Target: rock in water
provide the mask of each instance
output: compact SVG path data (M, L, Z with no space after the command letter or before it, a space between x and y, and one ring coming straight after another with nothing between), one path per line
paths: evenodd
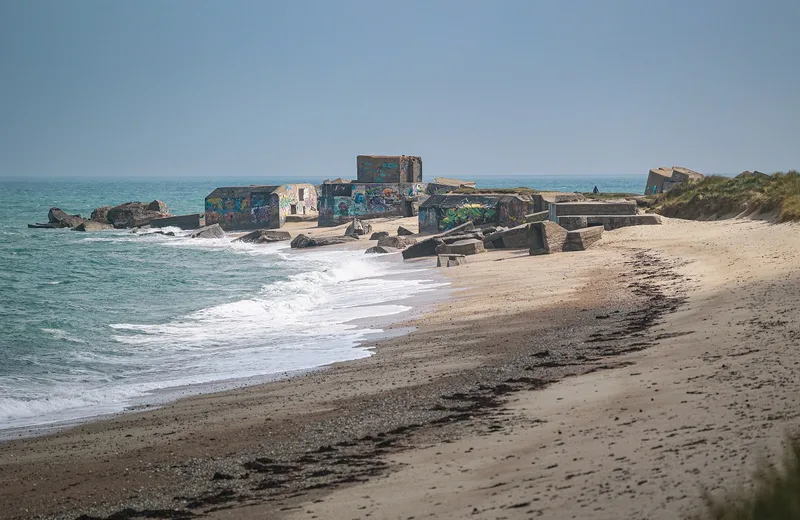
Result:
M326 237L311 238L304 234L300 234L292 240L291 245L292 248L302 248L322 246L339 244L357 240L359 239L355 236Z
M402 226L399 226L397 230L397 235L400 236L409 236L414 234L413 232Z
M370 224L359 220L354 218L352 222L348 227L345 232L345 236L358 236L365 235L371 233L372 229Z
M312 246L313 240L305 234L300 234L294 238L291 242L290 247L293 248L303 248Z
M55 226L64 228L67 227L71 228L80 224L85 221L79 214L73 215L68 214L55 206L48 211L48 219L50 224L54 224Z
M60 227L56 224L48 223L37 223L35 224L28 224L27 226L28 228L39 229L54 229Z
M377 232L373 233L370 237L370 240L379 240L381 239L389 236L388 232L383 231L381 232Z
M113 207L109 206L103 206L95 209L91 212L90 220L103 223L108 223L107 216L108 212Z
M400 250L398 249L386 246L374 246L365 250L365 254L384 254L397 252Z
M241 237L234 240L234 242L261 243L266 243L280 241L290 240L291 236L289 232L272 230L256 230Z
M377 245L383 247L389 247L397 249L403 249L409 246L415 244L416 240L398 236L388 236L390 237L385 237L379 240Z
M403 251L403 258L406 259L428 256L436 256L436 247L445 242L440 237L431 237L412 245Z
M148 204L146 209L152 211L156 211L162 214L166 215L170 214L166 204L162 201L158 200L155 200Z
M200 228L191 234L191 238L223 238L225 234L224 230L217 223L212 225Z
M111 224L93 221L89 220L90 221L85 221L71 229L74 231L89 232L106 230L114 228Z
M130 202L111 208L107 213L107 219L116 229L140 227L147 224L154 219L170 216L148 208L154 203L147 204L139 202Z

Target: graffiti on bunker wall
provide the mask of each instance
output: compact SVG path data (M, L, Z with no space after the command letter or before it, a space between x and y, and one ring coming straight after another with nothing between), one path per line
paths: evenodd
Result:
M480 225L490 223L494 223L497 215L497 211L494 204L490 204L477 202L469 202L457 207L440 209L439 224L439 229L444 231L465 223L469 221L476 225Z
M219 223L221 226L232 229L243 224L249 223L251 219L251 198L248 196L244 197L215 197L206 199L205 210L207 224Z
M383 216L402 216L407 202L424 192L425 187L424 183L362 183L347 184L350 189L350 195L333 195L333 184L323 187L323 196L319 198L320 216L320 222L330 224L346 220L354 217L363 218L375 218Z
M377 162L379 161L365 161L360 163L357 173L358 179L376 183L382 183L402 180L397 173L401 165L396 162L390 161Z
M526 223L526 214L533 211L533 201L524 200L514 197L507 197L502 199L498 206L499 211L498 224L507 227L514 227Z

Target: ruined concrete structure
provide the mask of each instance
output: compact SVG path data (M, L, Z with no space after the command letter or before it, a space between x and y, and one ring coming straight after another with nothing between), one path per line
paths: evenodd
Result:
M553 204L551 207L556 217L569 216L610 215L637 215L637 207L635 201L598 202L588 201L586 202L572 202Z
M606 215L584 216L564 216L558 217L558 223L564 228L568 230L574 230L596 226L601 227L607 231L629 226L650 225L662 225L661 215L651 214L643 214L641 215Z
M183 230L193 230L205 226L204 219L204 215L199 213L195 214L192 214L173 216L155 219L150 221L149 225L154 228L171 227L177 227Z
M314 217L317 213L317 197L316 188L310 184L286 184L277 186L264 186L254 185L243 187L219 187L205 198L205 225L219 224L225 231L261 228L280 228L291 215Z
M320 188L318 225L323 226L334 226L352 221L353 218L366 219L393 216L414 216L414 202L418 200L418 196L424 193L425 185L421 183L363 183L357 182L335 184L329 183L322 184Z
M659 225L661 221L659 215L638 215L636 202L630 201L586 201L584 202L571 202L551 204L550 209L550 220L557 223L567 230L575 230L599 225L608 231L622 227L641 225Z
M527 195L477 194L470 195L462 194L442 194L432 196L419 206L419 229L421 233L437 233L449 230L470 221L476 226L490 224L508 227L513 227L526 222L526 216L534 212L534 199Z
M561 192L540 192L533 194L534 206L534 212L549 211L550 207L552 204L583 201L587 200L585 196L579 193Z
M422 158L417 156L405 156L357 155L357 179L359 183L422 183Z
M395 216L402 217L414 216L416 210L415 205L425 192L425 185L422 181L422 158L415 156L392 156L358 155L357 160L357 179L353 181L338 179L334 181L327 181L320 186L318 226L334 226L352 221L353 218L364 219Z
M704 178L703 174L694 171L683 167L674 166L670 168L664 167L651 169L648 176L646 188L644 194L647 195L661 193L667 191L675 185L685 182L699 180Z

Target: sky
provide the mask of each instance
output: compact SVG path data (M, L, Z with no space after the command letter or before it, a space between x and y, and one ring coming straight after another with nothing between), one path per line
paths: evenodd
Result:
M643 173L656 166L681 165L706 173L800 169L800 3L796 0L362 0L205 1L3 0L0 4L0 177L211 177L274 176L354 177L357 154L422 155L425 177L532 174Z

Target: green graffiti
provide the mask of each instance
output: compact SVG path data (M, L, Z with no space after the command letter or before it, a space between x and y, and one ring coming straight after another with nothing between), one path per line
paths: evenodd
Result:
M440 219L440 229L447 230L470 221L476 224L481 224L491 222L498 213L493 207L489 207L476 203L469 203L457 208L450 208L446 210Z

